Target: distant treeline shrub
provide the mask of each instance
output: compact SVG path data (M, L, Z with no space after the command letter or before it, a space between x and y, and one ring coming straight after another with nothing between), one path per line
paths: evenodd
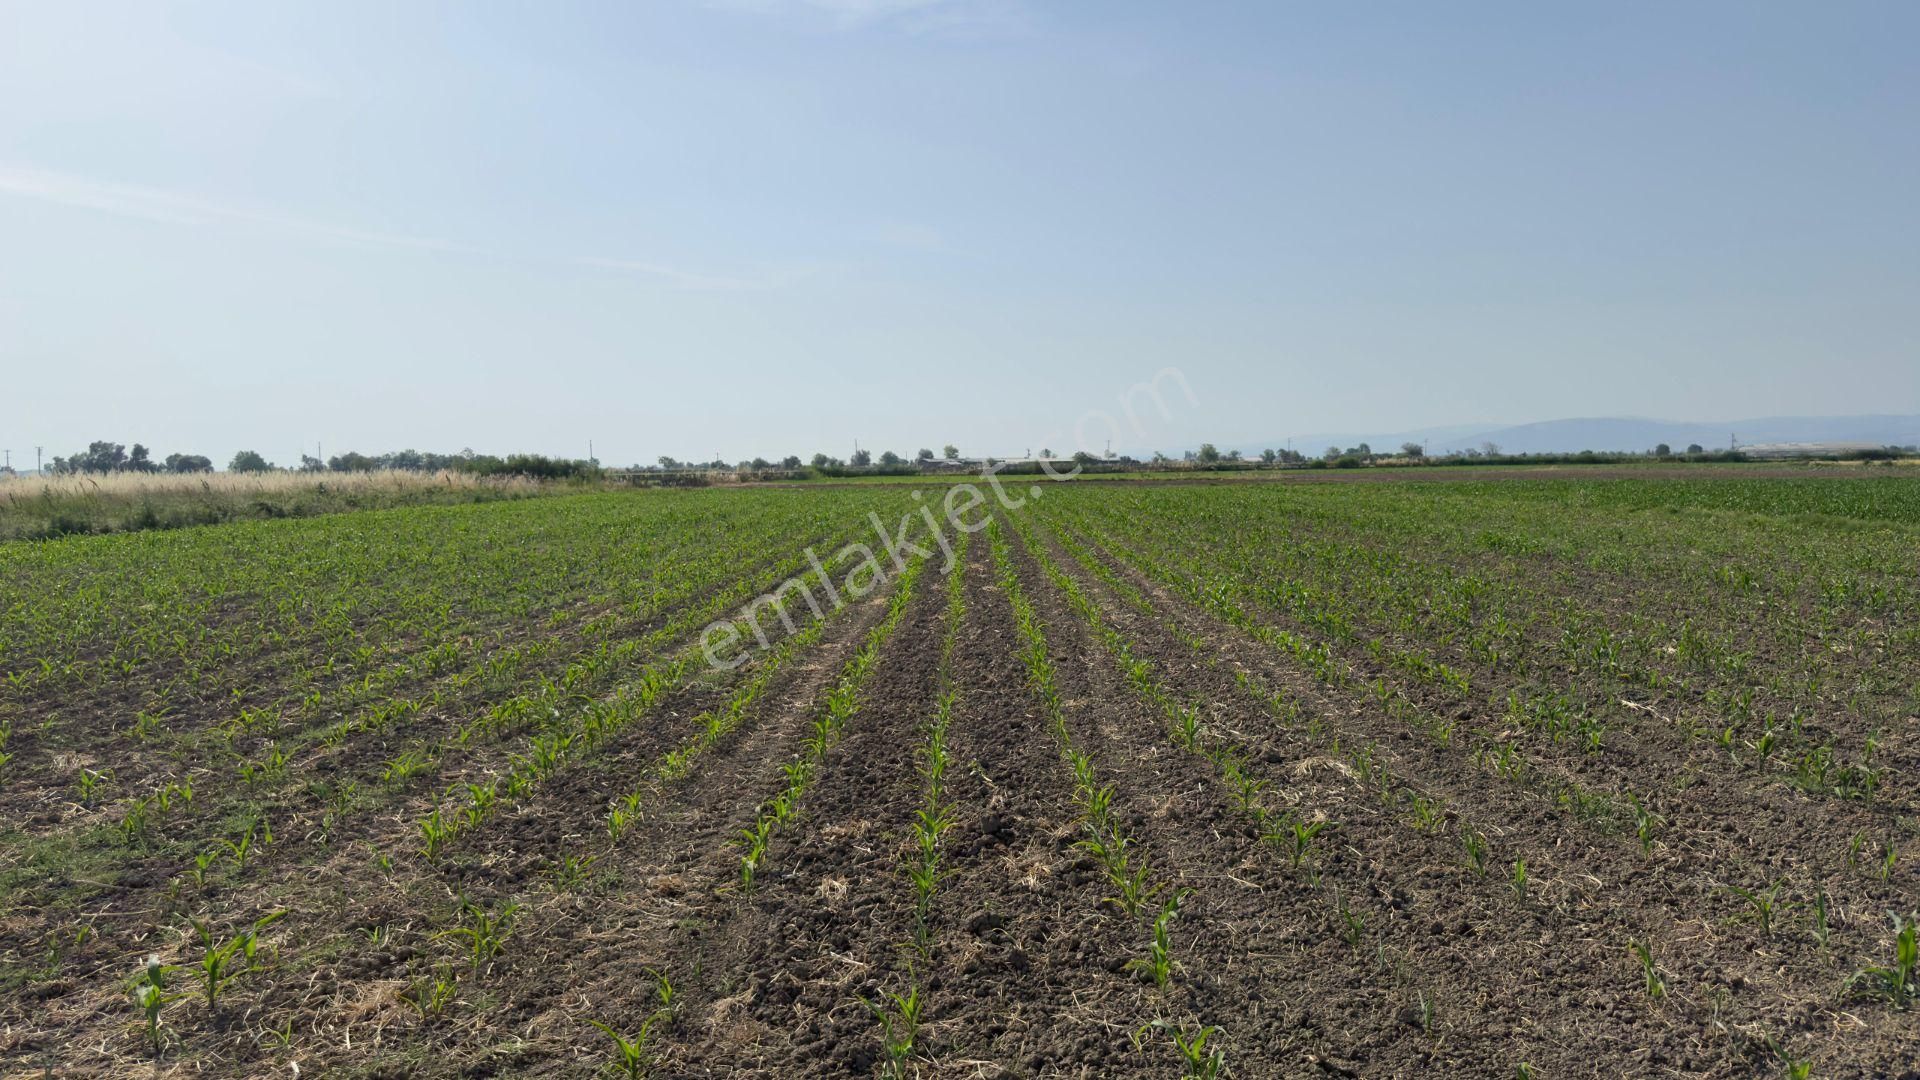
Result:
M500 456L463 451L451 454L408 449L373 455L350 451L322 460L314 455L301 455L298 473L450 472L482 476L522 476L540 479L589 479L602 475L597 462L525 453ZM175 453L156 463L145 446L136 442L131 447L108 440L96 440L85 450L53 458L47 472L61 476L124 473L203 473L213 471L213 462L207 456ZM227 465L230 473L267 473L279 468L255 450L240 450Z

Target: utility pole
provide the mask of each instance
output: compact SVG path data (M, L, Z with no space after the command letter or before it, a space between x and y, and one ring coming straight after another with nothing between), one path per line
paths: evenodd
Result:
M11 452L10 449L5 449L4 451L0 451L4 453L4 468L11 469L10 456Z
M43 447L36 445L35 449L36 457L36 476L40 475L42 471L41 459L42 455Z
M593 439L589 439L589 464L593 464L595 460Z

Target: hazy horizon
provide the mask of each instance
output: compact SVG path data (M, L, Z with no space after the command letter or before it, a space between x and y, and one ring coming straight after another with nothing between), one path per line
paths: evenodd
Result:
M0 5L0 351L9 391L0 436L18 468L103 438L225 460L243 447L285 464L314 449L531 451L625 462L923 447L997 453L1072 445L1074 423L1171 365L1193 391L1127 447L1250 444L1292 432L1391 431L1616 416L1695 421L1920 413L1920 207L1915 7L1890 3L1799 9L1727 4L1572 11L1529 7L1059 6L1001 0L738 0L700 5Z

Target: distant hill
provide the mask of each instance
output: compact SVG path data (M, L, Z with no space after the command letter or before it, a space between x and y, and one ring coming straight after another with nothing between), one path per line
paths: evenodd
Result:
M1396 452L1404 442L1422 442L1430 454L1439 455L1495 443L1504 453L1551 453L1583 450L1641 452L1664 442L1678 452L1694 442L1709 450L1725 449L1735 437L1741 446L1762 443L1865 443L1875 445L1920 445L1920 415L1868 415L1835 417L1782 416L1711 422L1609 417L1554 420L1517 425L1464 425L1370 434L1342 433L1292 436L1293 448L1314 457L1333 444L1346 448L1364 442L1380 453ZM1283 447L1288 440L1280 439L1268 444L1240 448L1253 455L1266 446Z

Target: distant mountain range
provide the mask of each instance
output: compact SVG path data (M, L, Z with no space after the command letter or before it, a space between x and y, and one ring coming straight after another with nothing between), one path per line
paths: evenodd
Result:
M1724 449L1736 440L1740 446L1773 443L1862 443L1876 445L1920 445L1920 415L1871 415L1835 417L1779 416L1719 422L1684 421L1611 417L1566 419L1515 425L1455 425L1398 432L1352 433L1321 433L1291 436L1292 448L1314 457L1333 444L1347 449L1365 441L1376 453L1397 452L1404 442L1422 442L1429 454L1438 455L1494 444L1504 453L1553 453L1585 450L1641 452L1666 442L1676 452L1696 443L1709 450ZM1244 452L1257 455L1261 449L1285 447L1290 440L1282 438L1266 445L1239 447Z

